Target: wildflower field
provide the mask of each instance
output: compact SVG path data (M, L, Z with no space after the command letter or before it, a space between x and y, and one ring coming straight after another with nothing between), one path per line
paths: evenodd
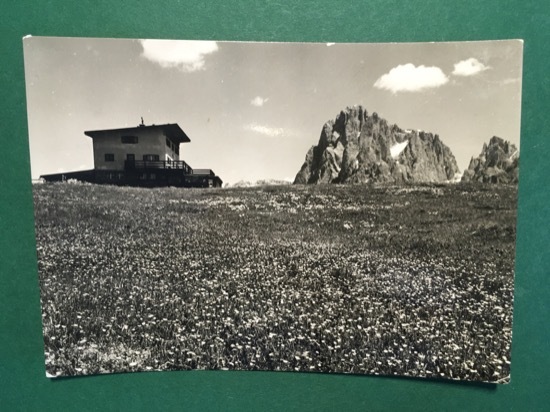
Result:
M57 376L149 370L220 369L300 371L378 374L505 382L509 379L517 186L434 185L373 187L336 185L206 189L149 189L61 183L34 185L37 242L47 374Z

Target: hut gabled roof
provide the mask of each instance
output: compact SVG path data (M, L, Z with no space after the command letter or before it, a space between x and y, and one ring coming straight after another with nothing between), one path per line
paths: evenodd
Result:
M136 127L124 128L85 131L84 134L92 138L99 137L105 135L119 132L127 134L139 134L140 131L154 129L161 129L165 135L176 143L185 143L190 142L190 139L177 123L173 124L153 125L140 125Z

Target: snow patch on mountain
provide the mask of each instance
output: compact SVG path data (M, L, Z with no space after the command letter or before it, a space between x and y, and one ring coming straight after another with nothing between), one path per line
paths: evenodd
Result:
M396 144L391 147L390 150L391 157L395 159L400 155L407 146L409 142L410 141L406 140L404 141Z

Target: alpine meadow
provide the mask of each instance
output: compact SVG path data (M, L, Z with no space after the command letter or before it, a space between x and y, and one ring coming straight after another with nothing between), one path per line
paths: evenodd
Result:
M36 221L47 371L53 376L145 370L202 369L236 369L364 373L493 381L506 381L509 376L513 286L516 186L480 187L469 184L372 187L364 186L274 186L201 190L127 188L66 183L34 186Z

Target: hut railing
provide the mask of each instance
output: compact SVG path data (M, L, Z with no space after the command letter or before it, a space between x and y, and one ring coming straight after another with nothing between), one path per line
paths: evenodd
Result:
M182 170L186 174L193 174L193 170L185 161L181 160L174 161L166 160L161 161L137 160L125 160L125 170L142 169L173 169Z

